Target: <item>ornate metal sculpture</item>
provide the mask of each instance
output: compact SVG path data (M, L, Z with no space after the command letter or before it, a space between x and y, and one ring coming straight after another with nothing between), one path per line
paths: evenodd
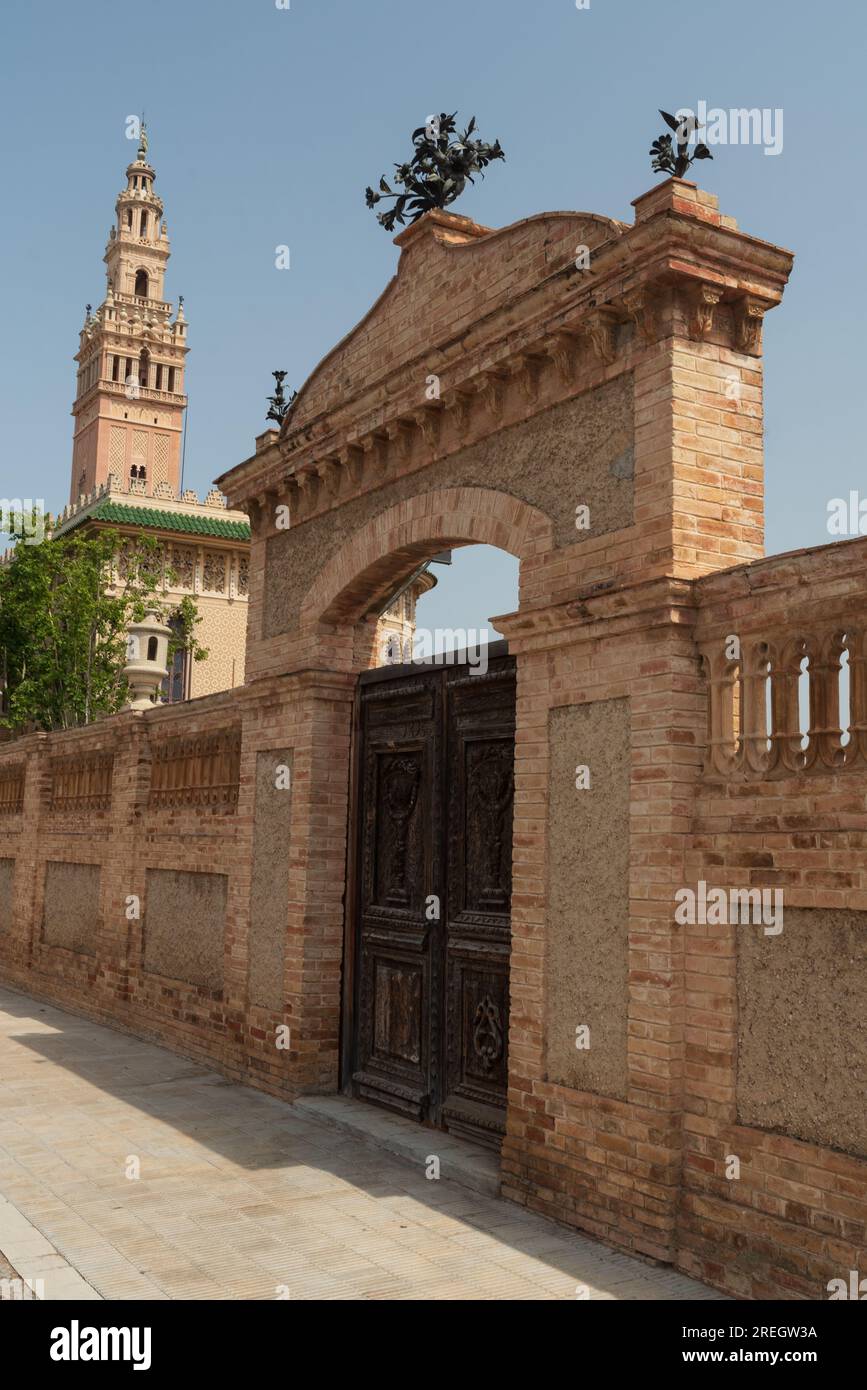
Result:
M659 113L670 128L676 133L677 143L677 155L674 154L671 135L664 134L654 141L649 153L652 157L652 167L655 172L663 172L681 179L695 160L712 159L712 154L704 143L697 144L691 157L687 154L689 141L693 133L700 128L700 124L693 115L684 116L680 119L660 109Z
M413 223L430 209L447 207L463 192L467 181L474 182L473 174L482 172L491 161L506 159L498 140L490 144L471 138L476 125L474 116L463 133L457 134L455 115L442 114L428 118L426 125L413 131L414 152L410 163L396 164L396 182L402 186L402 191L393 192L384 176L380 180L378 193L369 187L365 190L367 206L372 209L383 197L397 200L392 208L377 215L377 219L387 231L392 231L396 222L405 223L405 213Z
M298 395L297 391L290 392L288 398L284 395L283 382L288 372L284 371L274 371L272 374L276 382L275 394L267 399L271 403L265 419L272 419L282 425L283 421L293 405Z

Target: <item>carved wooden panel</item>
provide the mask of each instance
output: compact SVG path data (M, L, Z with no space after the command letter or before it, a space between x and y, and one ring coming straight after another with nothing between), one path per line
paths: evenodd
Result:
M421 1033L421 1014L424 995L421 969L406 966L398 961L380 958L374 960L373 1053L379 1059L396 1061L418 1068L422 1058Z
M455 669L448 677L448 899L446 945L447 1024L444 1117L450 1129L495 1144L504 1131L507 1081L512 827L514 788L515 673L513 660L492 661L485 676Z
M414 676L370 687L362 694L362 743L358 816L359 852L358 959L359 963L354 1078L356 1092L420 1120L428 1117L439 1071L437 1044L440 953L436 939L440 925L425 918L425 900L434 889L435 867L441 858L440 767L441 694L437 684Z
M513 659L492 658L487 675L471 674L469 667L419 667L361 684L358 789L354 832L357 838L356 995L352 1074L355 1093L419 1119L496 1145L504 1129L507 1069L515 687Z

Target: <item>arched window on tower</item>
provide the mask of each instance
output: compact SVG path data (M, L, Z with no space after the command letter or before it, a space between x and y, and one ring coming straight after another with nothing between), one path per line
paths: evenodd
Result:
M131 207L126 210L126 225L128 229L132 228L133 215Z
M143 238L147 236L148 220L148 215L147 211L142 211L140 225L140 236Z
M136 274L135 279L135 287L134 292L136 297L146 298L148 295L148 277L147 272L143 270L139 270Z
M143 348L140 354L139 361L139 366L138 379L140 387L146 388L149 386L150 356L147 348Z

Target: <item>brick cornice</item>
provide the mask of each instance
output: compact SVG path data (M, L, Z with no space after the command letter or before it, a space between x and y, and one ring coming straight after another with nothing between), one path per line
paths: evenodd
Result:
M693 627L697 615L696 581L664 576L657 578L626 583L603 583L591 585L558 604L547 604L492 618L492 624L508 639L512 653L526 653L561 645L564 640L570 643L599 640L600 635L614 638L638 631L644 632L654 628Z
M497 299L467 328L434 341L421 352L385 361L354 395L336 394L334 408L294 424L291 412L278 438L218 480L233 507L271 491L292 502L292 525L342 501L430 463L625 371L661 338L679 333L701 339L713 331L716 305L728 306L732 349L757 354L763 313L778 303L793 261L791 253L744 234L710 207L714 201L683 181L672 180L652 193L633 227L591 219L595 239L588 271L561 261L514 296ZM399 238L410 263L402 275L414 276L412 256L424 233L435 239L448 225L461 244L448 247L447 255L473 255L480 246L514 232L512 227L494 233L440 213L425 229L418 223ZM426 273L423 255L417 273L422 294ZM390 287L367 317L383 309ZM351 333L327 360L352 343Z

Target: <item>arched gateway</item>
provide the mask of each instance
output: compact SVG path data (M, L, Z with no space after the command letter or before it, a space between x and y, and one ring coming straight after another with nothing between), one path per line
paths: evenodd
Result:
M583 213L545 213L497 231L436 211L399 233L399 272L364 319L314 370L280 428L259 437L255 455L219 480L231 504L249 511L253 531L247 661L249 697L261 693L261 728L245 734L245 758L279 747L292 762L293 798L287 845L273 844L275 863L288 854L288 924L280 990L266 988L254 932L248 944L248 1019L263 1036L288 1015L294 1044L286 1083L295 1091L343 1087L420 1119L500 1143L504 1192L652 1254L671 1259L680 1168L683 947L670 911L687 849L683 806L700 772L704 714L702 676L690 630L696 607L691 580L761 555L761 316L779 301L792 262L789 254L743 234L695 184L671 179L637 200L634 225ZM507 639L484 679L459 668L371 672L375 613L392 591L437 550L476 542L495 544L520 558L519 609L495 620Z

